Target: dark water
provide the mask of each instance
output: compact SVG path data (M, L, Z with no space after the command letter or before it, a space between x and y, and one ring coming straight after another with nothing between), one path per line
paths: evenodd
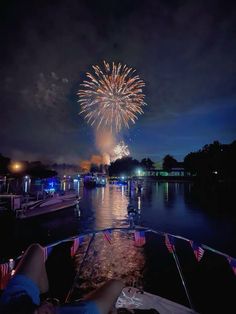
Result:
M16 256L32 242L39 242L44 245L88 230L122 226L128 226L127 206L131 203L140 210L140 215L135 218L137 224L186 237L208 245L224 252L232 256L236 256L236 225L235 216L224 207L224 202L218 203L210 199L203 201L193 193L193 185L189 183L181 183L153 182L146 182L141 193L129 190L127 186L108 185L104 188L86 189L80 187L79 191L81 197L80 212L72 208L48 215L24 221L1 221L1 234L0 249L2 257ZM146 290L188 305L174 262L166 249L162 238L149 234L144 248L135 248L129 235L124 236L114 232L112 245L105 243L103 237L97 237L83 271L83 282L90 281L94 286L112 277L121 277L129 284L135 284L142 287ZM221 312L228 300L232 301L231 292L236 290L235 279L232 271L229 267L226 260L211 253L206 253L202 261L197 264L189 244L177 242L178 254L193 300L198 310L207 313ZM216 302L217 298L222 299L221 303Z

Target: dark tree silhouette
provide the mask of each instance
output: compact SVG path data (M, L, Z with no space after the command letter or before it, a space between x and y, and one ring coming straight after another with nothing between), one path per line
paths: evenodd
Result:
M178 166L178 162L177 161L174 157L170 155L166 155L163 160L163 169L167 171L171 171L171 169Z
M99 172L99 168L100 170L99 165L95 164L91 164L90 168L90 172L95 173L95 172Z
M142 159L140 164L143 169L146 170L152 170L154 167L154 162L149 158L145 158L143 159Z
M26 173L32 177L37 178L48 178L57 176L57 172L53 170L47 168L45 165L42 164L34 167L28 167L30 168L26 170Z
M199 177L211 177L217 175L218 178L235 178L236 174L236 166L235 162L236 158L236 140L230 144L220 144L217 140L211 144L205 145L202 149L197 152L192 152L187 155L184 159L184 163L185 169L193 174L197 175Z
M8 173L9 171L8 167L9 167L11 159L10 161L10 158L6 157L1 154L0 155L0 175L4 175Z
M135 174L138 167L140 167L140 163L135 159L134 159L131 157L124 157L126 158L118 159L114 162L112 162L108 169L110 177L111 176L119 176L123 175L130 176Z

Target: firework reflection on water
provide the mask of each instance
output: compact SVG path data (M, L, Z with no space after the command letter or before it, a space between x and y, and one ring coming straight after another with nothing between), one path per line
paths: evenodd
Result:
M79 271L76 283L75 293L79 296L81 296L97 288L110 279L120 279L124 281L127 286L135 286L142 288L143 277L142 272L144 268L145 258L144 260L143 248L134 247L134 237L133 233L128 234L118 231L113 231L111 235L111 244L107 241L102 233L96 235L92 243L88 254L81 268L81 265L85 252L91 236L88 236L78 251L75 258L75 263L76 271Z

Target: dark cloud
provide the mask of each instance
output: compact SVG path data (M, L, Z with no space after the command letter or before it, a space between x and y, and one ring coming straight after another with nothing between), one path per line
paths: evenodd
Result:
M93 132L78 115L79 107L76 97L76 92L86 71L90 70L92 64L100 63L104 59L111 61L119 61L136 68L141 77L146 83L145 93L148 105L145 109L145 113L128 133L132 138L130 150L139 157L149 153L160 157L163 152L175 153L188 151L198 145L204 145L209 140L229 141L235 136L233 123L228 114L222 114L223 119L217 119L217 123L211 131L207 128L210 111L216 118L219 106L222 112L229 112L236 119L235 93L236 51L236 3L230 2L208 0L202 1L162 1L158 0L134 1L94 1L61 1L3 1L1 5L1 50L0 55L1 85L1 112L0 116L1 130L1 151L9 155L50 158L57 160L72 160L87 158L95 152ZM191 112L195 112L194 117L198 118L198 111L203 113L200 118L206 120L200 131L192 121L191 140L180 142L186 135L186 130L183 126L189 124ZM178 139L179 146L173 145L173 140L166 139L166 134L170 134ZM179 122L173 135L173 121ZM161 130L162 134L156 143L155 136ZM149 134L149 142L142 140L145 134ZM136 132L139 127L142 131Z

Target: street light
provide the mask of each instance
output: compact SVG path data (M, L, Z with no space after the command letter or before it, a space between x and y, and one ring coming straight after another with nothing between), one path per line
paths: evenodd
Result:
M19 162L15 162L11 164L10 167L11 172L18 173L22 171L23 170L23 166L22 163Z
M12 162L9 167L10 172L14 174L15 180L16 178L14 189L15 193L19 192L20 191L19 184L19 180L21 181L20 177L21 177L23 170L24 172L24 168L25 168L23 163L19 162Z
M141 169L137 169L137 173L139 177L141 174Z

